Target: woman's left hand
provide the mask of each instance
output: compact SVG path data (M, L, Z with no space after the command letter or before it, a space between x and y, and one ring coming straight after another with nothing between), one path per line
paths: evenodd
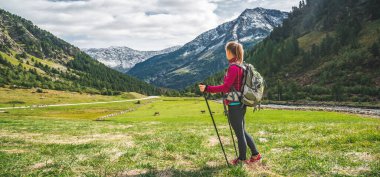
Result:
M206 85L201 85L200 83L199 88L201 92L204 92L205 90Z

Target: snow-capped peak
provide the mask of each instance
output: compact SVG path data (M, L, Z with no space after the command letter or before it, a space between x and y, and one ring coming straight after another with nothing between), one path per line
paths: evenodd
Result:
M127 71L138 63L142 62L151 57L157 55L165 53L171 52L179 48L181 46L176 46L165 49L158 51L139 51L128 47L122 46L110 46L112 47L104 48L95 48L81 49L93 58L101 62L107 66L117 70L121 72L127 72Z
M217 72L224 68L227 64L224 54L224 45L229 41L239 40L246 48L254 45L270 34L274 27L282 24L283 19L287 18L287 13L277 10L273 10L261 8L247 9L234 20L224 23L199 35L194 39L183 46L174 52L169 53L152 57L146 61L138 64L127 72L128 73L150 83L160 86L172 88L182 88ZM156 72L148 72L153 66Z

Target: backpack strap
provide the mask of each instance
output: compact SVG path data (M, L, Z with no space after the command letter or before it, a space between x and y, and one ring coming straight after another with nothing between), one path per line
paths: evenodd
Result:
M246 70L246 66L244 65L245 63L244 62L240 64L235 63L231 63L229 66L235 65L243 69L244 70Z
M233 65L235 65L243 69L243 74L245 70L244 70L243 66L240 65L235 63L233 63L229 65L229 67ZM235 92L236 92L238 91L234 88L233 84L230 89L231 92L231 90ZM244 85L243 84L243 79L240 84L242 84L240 86ZM238 82L239 80L239 72L238 74ZM241 101L241 96L239 99L240 103ZM241 89L240 91L241 87L239 90L241 93Z
M243 78L246 73L245 70L246 72L246 66L244 65L245 63L242 64L232 63L229 65L229 67L233 65L237 66L243 69ZM243 80L241 84L242 84L241 87L243 84Z
M242 108L244 105L244 103L242 103L241 99L242 99L243 95L244 87L245 82L246 84L246 77L245 78L244 75L245 77L247 73L247 67L245 66L245 62L244 62L240 64L235 63L231 63L230 66L235 65L243 69L243 75L243 79L242 79L240 87L243 87L243 88L240 88L241 95L239 98L239 102L243 104L241 106ZM233 87L231 87L234 89L235 92L237 90Z

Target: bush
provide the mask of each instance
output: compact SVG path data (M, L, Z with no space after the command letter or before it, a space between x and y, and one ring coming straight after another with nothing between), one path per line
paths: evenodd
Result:
M344 90L341 84L337 83L333 85L331 89L331 95L334 101L342 101L344 96L343 97L344 93Z
M26 52L22 52L21 54L17 54L15 55L16 59L20 59L18 60L23 59L27 58L27 56Z
M38 93L43 93L43 90L41 88L37 88L36 91Z
M91 94L100 94L100 93L97 89L91 88L87 88L87 87L83 89L83 93L84 92Z
M369 50L374 57L376 57L380 56L380 52L379 49L380 47L376 41L369 49Z
M310 86L307 86L304 90L310 94L315 95L325 94L329 94L330 93L329 89L328 89L325 87L314 85Z

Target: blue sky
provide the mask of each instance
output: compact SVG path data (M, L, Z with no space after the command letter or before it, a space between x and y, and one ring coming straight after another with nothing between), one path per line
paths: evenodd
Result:
M5 0L0 0L0 7L10 12L21 16L31 21L40 27L77 46L83 48L118 46L126 46L140 50L157 50L176 45L182 45L191 40L203 32L213 28L224 22L234 19L246 8L265 7L263 8L278 9L284 11L290 11L291 7L297 5L300 0Z

